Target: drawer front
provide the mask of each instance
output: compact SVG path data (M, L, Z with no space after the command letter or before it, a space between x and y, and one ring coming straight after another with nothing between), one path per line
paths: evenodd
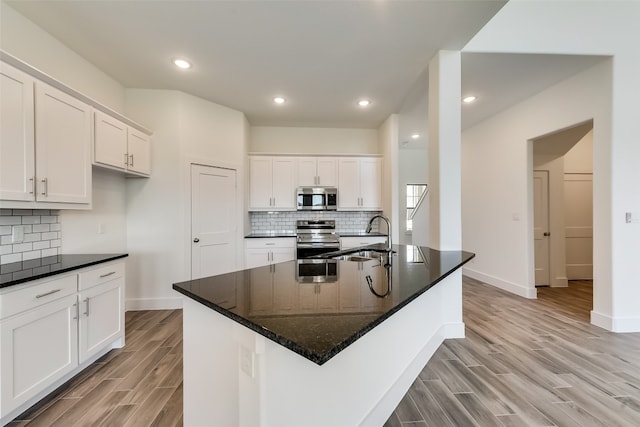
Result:
M295 248L295 238L289 237L284 238L245 238L245 244L247 249L257 249L280 248Z
M0 320L13 315L39 306L66 296L71 295L77 292L77 276L75 273L51 280L41 281L37 283L27 283L23 285L18 285L16 290L0 295Z
M101 264L92 268L81 271L78 275L78 290L81 291L106 282L123 277L125 273L125 263L121 261L117 262L105 264Z

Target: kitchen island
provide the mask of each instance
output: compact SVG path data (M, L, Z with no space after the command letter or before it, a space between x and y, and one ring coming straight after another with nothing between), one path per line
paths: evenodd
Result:
M174 289L186 296L184 302L184 426L214 425L235 426L328 426L381 425L391 413L425 364L444 339L464 336L462 317L461 278L460 267L472 258L473 254L462 251L440 251L424 247L395 245L392 258L349 260L317 259L317 276L301 275L300 261L293 261L174 284ZM382 250L383 246L372 245L372 249Z

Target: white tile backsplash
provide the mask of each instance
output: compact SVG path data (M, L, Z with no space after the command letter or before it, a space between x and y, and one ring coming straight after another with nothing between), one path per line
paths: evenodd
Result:
M59 210L8 209L0 209L0 264L24 261L40 257L58 255L60 251L61 240L61 227L59 221ZM22 226L24 235L23 241L14 243L12 239L12 226Z
M347 212L329 211L313 212L296 211L292 212L250 212L251 231L256 233L265 232L296 232L296 220L323 219L332 219L336 221L336 230L338 233L343 232L359 232L364 231L371 217L381 212L377 211L357 212ZM377 224L374 223L373 231L377 231Z

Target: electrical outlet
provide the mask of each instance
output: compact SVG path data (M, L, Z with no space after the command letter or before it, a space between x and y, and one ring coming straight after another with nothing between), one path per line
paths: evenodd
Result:
M104 234L105 230L105 224L103 223L99 223L98 226L98 234Z
M241 370L252 378L254 378L255 374L255 353L245 347L241 347L240 356L240 366Z
M625 219L626 223L640 223L640 213L636 212L626 212L625 215Z
M24 241L24 227L21 225L17 225L12 227L12 237L11 239L12 243L20 243Z

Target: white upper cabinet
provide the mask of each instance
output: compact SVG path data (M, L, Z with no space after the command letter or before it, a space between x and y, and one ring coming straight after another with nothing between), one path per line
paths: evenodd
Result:
M36 171L37 189L36 200L42 201L90 204L91 198L91 108L86 104L57 89L40 82L36 82L35 107Z
M335 187L337 184L337 159L330 157L302 157L298 159L298 181L297 186L301 187L306 186L324 186Z
M295 169L296 163L294 158L286 157L250 156L250 195L249 210L295 210Z
M378 158L357 158L341 158L338 163L338 210L382 210L382 159Z
M94 114L94 164L99 165L105 165L124 170L127 166L128 161L127 154L127 142L128 126L122 122L101 112L97 111Z
M94 165L126 171L137 175L149 176L150 172L150 137L117 119L99 111L94 112Z
M77 99L36 79L4 62L0 62L0 121L0 208L46 208L89 209L91 200L91 132L90 107Z
M34 130L34 78L0 61L0 200L30 201L34 200L34 184L35 168L34 157L35 153Z
M128 140L127 138L128 148L127 153L128 163L127 167L128 171L144 175L149 176L151 172L150 145L151 145L150 136L130 127L128 130Z

